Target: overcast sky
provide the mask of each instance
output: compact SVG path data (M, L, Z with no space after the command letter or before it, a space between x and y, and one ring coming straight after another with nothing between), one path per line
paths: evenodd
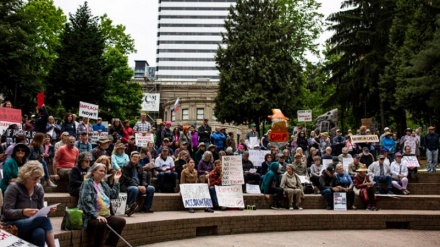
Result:
M137 53L129 55L129 66L134 67L134 60L147 60L151 66L155 66L156 52L157 30L158 4L158 0L88 0L88 4L91 10L93 15L98 16L106 14L112 19L114 24L122 24L126 26L126 32L130 34L135 41ZM70 13L74 13L80 5L84 4L84 0L54 0L55 6L60 7L67 16ZM330 14L338 11L342 0L316 0L322 3L321 11L326 17ZM326 31L318 41L322 44L331 35Z

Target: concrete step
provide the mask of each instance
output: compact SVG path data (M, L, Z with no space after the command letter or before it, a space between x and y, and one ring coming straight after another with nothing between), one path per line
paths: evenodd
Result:
M152 214L134 214L130 217L125 217L127 223L122 235L131 245L136 246L173 240L193 238L200 236L266 232L279 231L334 230L360 230L396 228L423 230L440 230L440 211L410 210L384 210L376 211L356 210L344 211L322 210L260 210L251 211L246 210L238 211L217 211L213 213L205 213L199 210L194 215L185 211L171 212L156 212ZM70 246L70 231L60 231L62 217L53 217L51 221L54 229L55 237L59 239L61 246ZM75 247L79 246L80 241L80 231L74 231L73 242ZM86 230L83 239L83 243L87 242L88 237ZM120 239L117 246L126 246Z

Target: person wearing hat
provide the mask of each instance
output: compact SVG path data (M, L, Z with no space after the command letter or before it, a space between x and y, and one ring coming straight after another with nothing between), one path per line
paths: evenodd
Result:
M172 123L171 121L167 121L166 120L165 125L164 129L161 132L161 138L163 141L167 137L172 144L174 142L173 138L173 134L170 128L171 128Z
M376 199L375 194L374 183L371 182L367 173L368 170L365 164L360 164L357 170L356 169L356 174L353 180L354 186L354 191L356 196L359 196L362 201L367 204L367 210L375 211L379 210L376 206Z
M343 147L341 151L343 152L338 156L338 159L341 164L342 162L343 164L343 160L346 159L352 159L352 156L353 155L349 154L348 149L347 147Z
M198 148L194 155L195 166L196 170L200 161L201 160L206 148L204 142L201 142L199 143L197 148Z
M78 139L75 143L75 147L78 148L79 152L79 153L88 152L92 152L93 147L92 146L91 142L89 140L87 132L83 131L78 133L79 137L79 141Z
M257 131L256 133L256 125L257 124L253 123L249 126L251 127L251 131L248 132L246 136L245 142L248 149L249 150L253 149L253 147L259 143L259 135Z
M127 143L125 145L125 152L128 156L129 155L134 151L137 151L138 148L136 144L135 143L135 136L130 136L128 139Z
M160 154L163 148L168 148L169 152L169 155L173 157L174 158L175 158L175 154L174 150L170 147L171 145L170 139L168 138L164 138L162 142L162 146L157 149L157 153Z
M68 175L73 167L76 165L79 151L74 145L75 137L69 136L67 141L65 145L61 147L56 151L53 163L53 176L55 180L60 180L61 178L68 179Z
M79 194L80 188L84 180L85 175L88 173L93 158L91 153L89 152L83 152L78 155L77 164L75 167L73 167L69 175L69 184L68 191L71 196L79 198Z
M303 158L301 154L300 153L296 153L294 157L294 161L292 165L293 165L294 169L294 171L297 175L302 176L307 176L308 172L307 171L307 166L305 162L303 162L302 158Z
M387 152L391 157L391 159L394 159L394 155L395 151L394 147L395 147L394 139L392 137L392 133L388 131L386 133L385 131L385 136L381 139L382 145L382 149L385 149Z
M124 152L125 150L125 145L122 143L117 143L114 148L111 157L111 161L112 169L116 171L121 169L122 166L129 162L129 156Z
M217 151L217 146L213 144L210 144L207 149L207 150L211 152L214 160L218 160L219 158L219 153Z
M276 156L278 163L280 166L280 170L278 174L278 178L279 180L277 181L281 181L282 175L283 174L286 172L287 164L285 161L285 158L283 154L281 153L277 153Z
M334 172L335 172L333 166L328 166L322 173L319 179L319 183L318 185L321 195L325 198L327 206L328 211L333 209L333 193L339 191L339 189L337 186L337 180L335 179Z
M106 136L100 136L98 142L98 146L91 150L93 151L91 152L94 158L94 160L98 159L101 155L105 155L110 157L111 155L108 150L111 140Z
M342 131L339 129L336 130L336 135L333 139L333 146L334 154L335 156L339 156L342 152L342 148L345 147L345 141L346 141L344 136L342 136Z
M357 171L361 165L366 165L360 162L360 156L358 154L354 154L353 157L353 162L351 162L348 166L348 173L351 177L353 180L357 172Z
M363 147L362 152L360 155L360 162L364 164L369 168L369 167L374 161L374 156L369 152L369 148L367 147Z
M208 120L206 117L203 121L202 125L198 128L197 132L199 137L199 142L204 142L206 147L207 147L210 145L210 141L212 130L211 126L208 125Z
M368 173L373 176L373 181L375 182L376 190L376 194L380 194L380 184L385 182L388 189L388 194L389 194L393 195L392 188L392 182L391 171L390 166L386 165L384 161L385 161L385 156L381 155L379 155L379 160L372 163L368 168Z
M169 192L174 192L174 188L176 187L177 177L177 172L175 172L175 164L173 158L169 155L169 151L168 148L164 147L161 151L160 156L155 159L155 163L156 169L158 172L157 176L159 188L160 192L164 193ZM165 184L171 182L171 187L165 188Z
M428 133L425 135L424 142L426 149L427 165L427 169L428 173L432 172L436 173L436 170L438 162L438 158L439 140L439 136L435 131L435 127L431 125L428 129Z
M385 136L386 136L387 132L390 132L391 134L391 131L389 127L385 127L384 129L384 133L381 135L380 135L379 139L381 147L382 145L383 147L382 141Z
M226 142L226 136L220 131L220 127L215 127L215 131L211 134L211 141L216 147L216 151L219 152L224 149L224 146Z
M408 181L407 177L408 175L408 169L405 163L406 162L402 162L402 154L398 151L395 156L395 159L391 164L392 183L394 188L396 188L406 195L410 193L407 189Z
M20 167L21 167L26 163L30 150L25 144L19 143L13 147L13 149L12 154L10 159L6 160L6 161L3 165L3 177L0 181L0 187L3 193L4 194L10 183L15 182L18 176L18 172Z
M269 200L271 196L271 195L275 195L273 201L273 203L271 207L273 209L280 209L281 207L281 201L283 197L284 190L282 188L278 187L273 187L272 185L277 182L281 180L279 177L281 165L277 162L273 162L270 164L270 168L269 170L264 177L263 181L261 185L261 191L265 196L265 198Z
M138 207L136 201L139 195L146 195L146 200L145 198L144 204L141 208L141 212L150 213L155 212L151 209L155 192L155 188L147 183L146 178L144 175L142 167L139 166L139 162L140 156L139 152L133 151L130 155L130 161L121 168L122 175L120 182L120 190L127 193L127 205L125 213L127 216L131 216Z
M95 124L94 123L92 127L93 131L104 132L106 132L107 131L105 126L102 123L102 118L100 117L98 117L97 122Z
M6 154L5 160L8 160L12 156L15 145L20 144L26 144L26 137L25 132L21 131L17 131L14 136L15 142L11 144L7 147L5 151L5 156Z

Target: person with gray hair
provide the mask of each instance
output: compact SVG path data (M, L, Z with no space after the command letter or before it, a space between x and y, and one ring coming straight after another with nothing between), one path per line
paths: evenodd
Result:
M55 247L55 243L52 224L49 217L41 216L33 217L40 209L44 207L44 191L43 186L39 183L41 178L44 176L44 172L42 164L36 160L28 162L21 167L19 171L16 183L11 183L5 193L3 209L4 210L1 221L3 221L3 225L15 225L18 229L18 237L37 246L42 246ZM50 209L50 212L56 212L56 206Z
M203 155L202 154L202 158L199 163L197 169L199 176L201 184L206 182L210 172L214 169L213 159L213 155L211 151L205 151Z
M79 197L79 190L84 180L85 175L88 173L90 166L91 161L93 160L93 155L89 152L83 152L78 155L78 164L74 167L72 169L69 176L69 186L68 190L70 195L75 197Z
M126 222L124 218L114 215L110 199L115 199L119 197L120 184L119 182L122 174L121 171L117 171L114 176L114 183L112 189L104 180L107 173L105 164L99 163L95 163L90 169L86 176L85 181L81 184L79 196L78 208L84 212L84 227L86 228L89 238L89 242L93 243L93 246L102 246L102 244L108 225L116 231L120 236L125 226ZM106 246L117 246L119 238L114 232L110 232L107 239L104 244Z
M283 175L281 181L280 186L284 191L288 197L289 207L290 210L302 210L303 208L299 206L301 202L301 199L305 198L304 197L303 186L302 186L300 177L294 172L294 165L290 164L288 164L286 168L286 172ZM295 205L294 203L295 200Z

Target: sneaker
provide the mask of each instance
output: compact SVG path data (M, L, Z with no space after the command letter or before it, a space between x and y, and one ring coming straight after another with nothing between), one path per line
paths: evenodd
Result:
M138 207L139 206L135 203L134 202L131 206L127 207L127 208L125 212L126 215L130 217Z
M297 205L297 206L294 207L295 210L303 210L303 208Z
M353 204L349 209L353 210L357 210L357 209Z
M393 190L389 189L387 194L390 195L396 195L391 191Z
M46 183L46 186L51 188L55 188L58 186L50 180Z
M204 209L205 212L214 213L214 210L210 208L208 208Z
M373 208L369 203L366 208L366 210L372 211L373 209Z
M375 192L375 194L380 194L380 191L377 189Z
M406 189L404 190L407 192L405 193L410 194L410 191Z
M291 206L290 205L289 210L293 210L294 208L295 207Z
M271 209L278 210L279 208L275 206L271 206Z
M142 207L141 212L146 213L154 213L154 210L150 209L143 208Z
M189 211L191 213L195 213L195 210L192 208L190 208Z
M406 190L403 189L401 190L402 194L407 195L408 194Z

